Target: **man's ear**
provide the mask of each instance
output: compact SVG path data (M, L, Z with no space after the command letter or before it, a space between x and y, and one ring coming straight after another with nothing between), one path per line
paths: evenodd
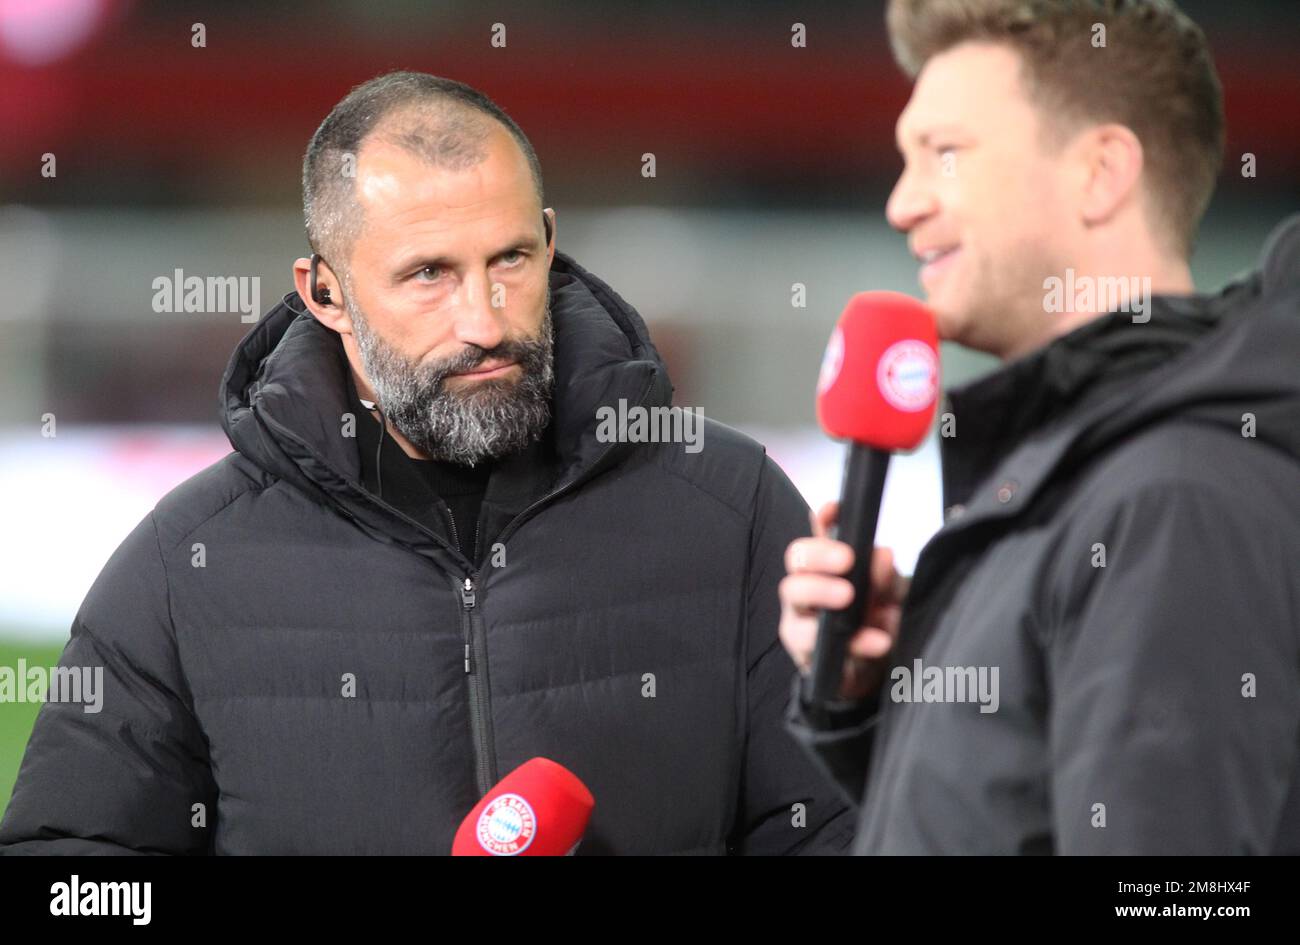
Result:
M1139 188L1144 162L1142 145L1136 135L1124 125L1113 123L1090 129L1080 144L1084 170L1080 210L1085 227L1106 223L1125 207L1140 198Z
M322 260L317 267L317 289L328 290L333 305L321 305L312 296L310 286L311 259L307 257L300 257L293 263L293 273L295 289L312 315L324 325L338 332L351 332L350 321L341 302L343 295L333 272Z
M547 229L548 242L547 247L547 254L548 264L553 261L556 242L556 232L557 228L556 219L556 214L554 208L546 208L543 210L544 224L550 223Z

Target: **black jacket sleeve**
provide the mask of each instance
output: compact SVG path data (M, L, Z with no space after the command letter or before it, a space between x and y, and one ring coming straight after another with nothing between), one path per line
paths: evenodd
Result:
M1266 854L1274 841L1296 763L1300 714L1297 547L1277 516L1253 507L1244 495L1201 483L1163 482L1139 490L1080 522L1057 550L1045 602L1047 667L1052 695L1048 723L1054 827L1058 854ZM1094 541L1105 545L1105 567L1098 567Z
M797 680L792 689L786 716L786 728L828 778L837 785L847 801L856 806L862 804L876 727L879 717L877 712L878 698L823 708L815 717L802 698L802 687Z
M40 709L0 831L0 854L208 854L217 796L205 745L180 666L169 608L168 583L152 512L124 540L99 574L77 614L58 666L90 671L89 679L100 678L95 701L48 701Z
M796 670L778 637L780 610L777 586L784 574L784 553L791 540L809 534L808 508L797 491L775 463L767 458L756 497L751 545L748 608L747 730L741 795L730 850L742 854L844 854L852 842L854 811L803 753L782 724L785 704Z

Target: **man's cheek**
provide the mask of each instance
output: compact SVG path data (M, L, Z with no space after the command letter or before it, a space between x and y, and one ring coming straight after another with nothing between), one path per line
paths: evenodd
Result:
M515 337L532 341L540 340L545 314L546 303L545 294L530 297L520 310L522 314L513 327L513 332Z

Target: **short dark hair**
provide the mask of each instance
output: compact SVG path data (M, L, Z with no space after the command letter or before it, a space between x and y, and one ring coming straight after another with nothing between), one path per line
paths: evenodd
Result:
M518 125L488 96L462 82L418 72L395 70L354 87L330 112L310 140L303 163L303 204L308 243L345 277L353 244L361 229L361 213L355 190L355 160L366 139L390 116L401 117L396 127L384 127L384 136L437 167L459 170L472 166L487 157L483 145L489 127L485 120L498 122L513 136L528 163L539 202L544 204L541 168L533 146ZM352 174L344 174L344 160L350 154Z
M1221 88L1203 31L1170 0L890 0L885 19L895 57L906 73L914 79L929 59L968 40L1006 45L1019 55L1027 94L1050 119L1051 128L1073 127L1082 121L1119 122L1132 130L1143 146L1148 184L1160 228L1184 256L1190 254L1198 225L1210 201L1224 155L1224 120ZM1106 46L1092 46L1095 25L1105 26Z

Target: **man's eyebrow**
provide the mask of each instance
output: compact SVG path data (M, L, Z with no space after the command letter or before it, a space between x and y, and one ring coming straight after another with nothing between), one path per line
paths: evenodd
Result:
M401 259L394 271L402 275L420 270L426 267L454 267L458 260L446 255L436 255L432 256L419 252L415 252ZM494 259L511 251L522 250L535 250L541 246L541 242L537 234L526 234L509 241L501 248L490 253L488 259Z
M905 135L896 131L896 145L901 151L904 138L912 141L922 148L927 147L935 138L950 136L956 136L964 139L969 136L969 132L961 126L953 123L946 123L914 131L909 128Z

